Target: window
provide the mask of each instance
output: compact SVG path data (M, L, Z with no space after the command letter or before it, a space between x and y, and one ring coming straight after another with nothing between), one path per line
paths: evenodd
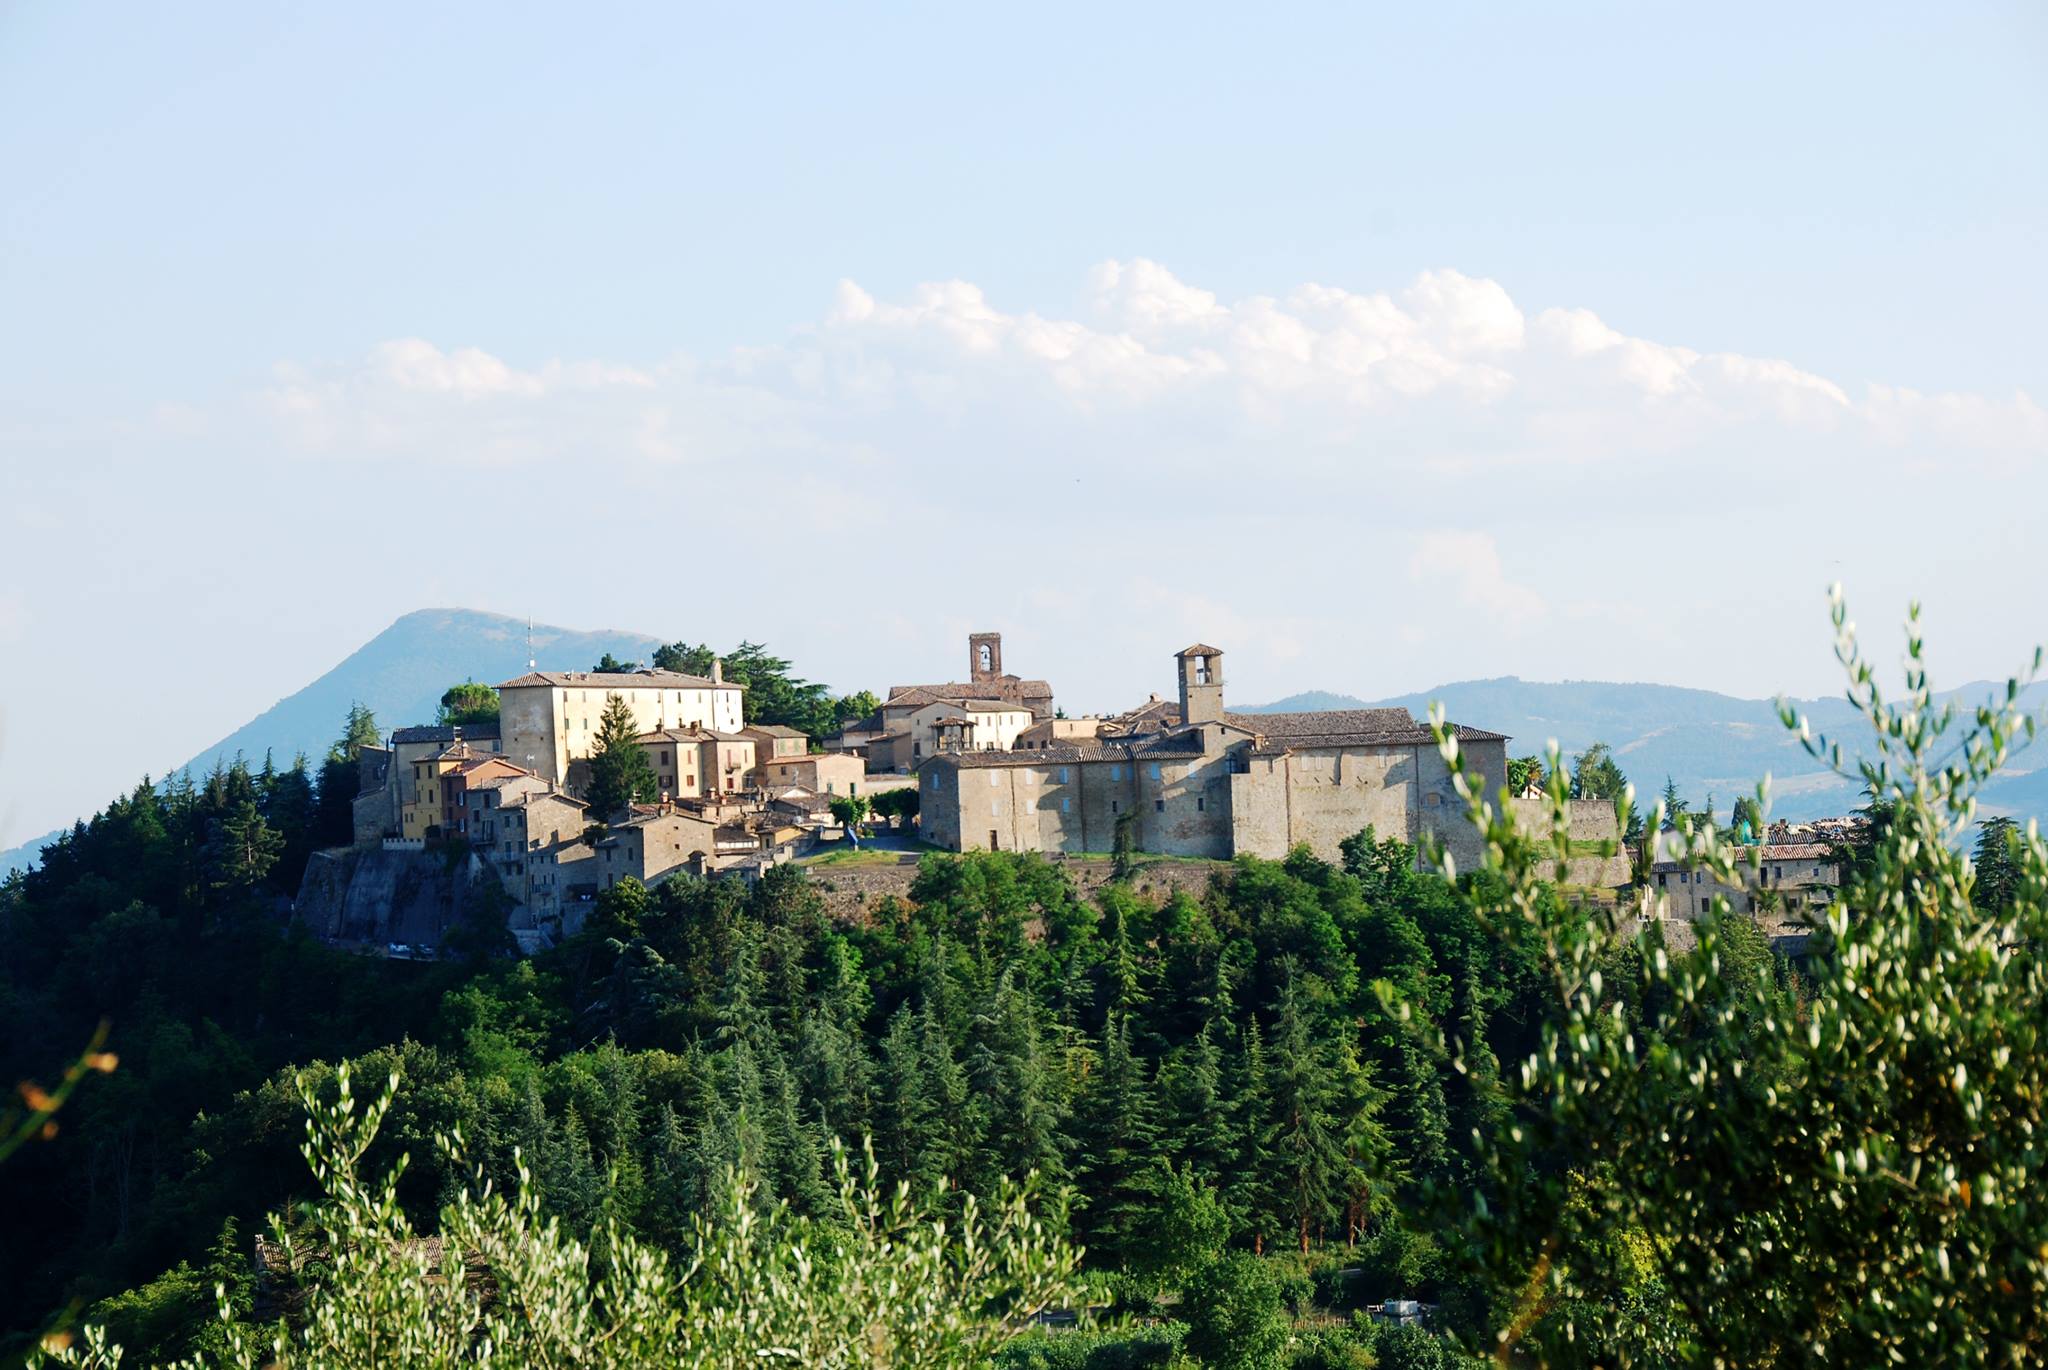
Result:
M992 789L999 784L999 775L993 768L989 773L989 782Z
M1071 799L1067 798L1062 798L1061 803L1061 812L1071 812Z
M930 777L929 788L935 792L939 789L939 776L935 771Z
M1110 772L1110 780L1115 781L1121 779L1121 766L1113 765Z
M1115 814L1120 811L1120 802L1112 800L1112 813Z
M1058 772L1059 782L1064 784L1069 782L1069 769L1066 767L1061 767Z
M991 816L1000 816L1000 802L997 800L991 800Z
M1197 806L1198 812L1205 811L1205 799L1202 797L1197 797Z
M1165 802L1162 798L1155 800L1155 810L1158 812L1165 812Z
M1153 780L1157 781L1162 779L1162 769L1159 763L1152 763L1150 767L1150 775Z
M1025 812L1035 814L1037 811L1037 801L1034 799L1027 799L1025 803Z
M1035 785L1036 781L1036 772L1027 769L1024 773L1024 780L1027 785Z

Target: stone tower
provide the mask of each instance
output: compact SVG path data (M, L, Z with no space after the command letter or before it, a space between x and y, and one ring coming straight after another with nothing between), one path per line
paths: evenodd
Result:
M1003 673L1001 654L1001 634L996 631L970 634L970 680L976 684L984 684L999 679Z
M1222 722L1224 718L1223 681L1220 649L1199 643L1184 649L1177 654L1182 721L1186 724Z

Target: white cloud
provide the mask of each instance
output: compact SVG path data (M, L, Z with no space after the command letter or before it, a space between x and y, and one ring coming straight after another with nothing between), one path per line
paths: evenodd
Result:
M1913 461L2032 458L2048 449L2048 415L2028 396L1930 395L1895 385L1852 387L1780 358L1701 350L1624 334L1584 308L1549 308L1528 316L1500 283L1440 268L1388 292L1313 283L1230 301L1141 258L1103 263L1090 274L1079 318L1003 308L971 281L930 282L889 300L843 280L822 315L779 342L648 364L587 360L518 365L482 349L404 338L381 344L353 367L281 366L265 399L289 446L334 454L469 463L611 459L672 463L807 457L853 462L906 481L910 500L946 507L942 492L921 485L968 455L1029 447L1025 469L1098 488L1123 478L1227 479L1251 465L1266 479L1310 476L1383 494L1389 477L1413 498L1426 480L1497 470L1579 472L1602 468L1639 480L1648 465L1780 481L1794 472L1859 470L1872 452L1904 450Z
M1498 628L1513 631L1537 626L1548 614L1544 598L1533 589L1508 578L1494 536L1483 531L1435 529L1420 533L1408 563L1409 580L1422 592L1448 589L1459 605L1487 616Z

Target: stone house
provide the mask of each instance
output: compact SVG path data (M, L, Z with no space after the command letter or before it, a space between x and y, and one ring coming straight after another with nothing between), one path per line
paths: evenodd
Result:
M1037 721L1019 733L1011 745L1015 750L1042 750L1050 746L1090 742L1102 734L1105 720L1093 716L1073 719L1055 717Z
M463 832L463 795L471 783L530 774L500 754L475 752L468 742L458 742L437 754L411 762L409 784L411 800L401 804L399 812L399 836L411 839L424 838L434 831L450 835Z
M760 762L756 770L756 787L773 791L799 786L817 794L851 796L865 793L866 765L859 757L848 753L818 753L805 755L769 757Z
M648 756L662 794L671 799L697 798L710 795L737 793L747 787L749 773L755 769L757 740L743 732L723 732L694 727L656 730L635 739Z
M754 740L757 762L764 762L772 758L799 757L806 755L810 749L810 737L800 730L782 725L770 725L754 724L740 729L740 735Z
M515 924L559 934L575 932L580 925L580 912L566 894L571 887L589 879L583 872L595 854L582 838L589 821L588 808L579 801L555 789L534 790L509 785L497 788L494 800L472 818L471 844L488 860L524 917L515 915Z
M919 769L923 836L947 849L1106 852L1114 847L1118 822L1128 823L1136 848L1147 852L1226 859L1242 852L1277 858L1300 843L1331 859L1342 840L1367 827L1408 842L1434 833L1467 865L1478 855L1479 840L1428 730L1398 708L1253 715L1231 714L1223 706L1222 652L1198 643L1176 655L1182 722L1155 730L1022 751L960 751L929 757ZM1490 789L1505 782L1507 738L1497 733L1461 726L1455 731L1471 767Z
M742 686L723 682L721 666L714 665L710 678L656 669L624 673L533 672L499 685L501 751L543 778L565 783L572 762L590 757L608 698L616 694L628 704L639 733L692 728L736 734L743 725Z
M359 844L373 844L384 836L403 835L402 814L408 805L417 805L420 774L414 767L460 744L472 754L500 753L499 730L495 724L413 726L394 729L388 748L366 748L359 762L359 792L352 805L354 840Z
M668 806L657 806L653 812L639 811L632 818L611 827L596 846L594 872L600 889L610 888L629 876L651 887L681 869L701 874L715 864L717 823L687 810Z
M1756 848L1758 868L1738 884L1730 885L1676 860L1656 859L1650 870L1650 886L1667 917L1695 919L1708 911L1714 898L1725 898L1733 911L1758 915L1760 920L1790 923L1804 922L1809 912L1826 908L1841 880L1833 846L1822 842L1766 844Z

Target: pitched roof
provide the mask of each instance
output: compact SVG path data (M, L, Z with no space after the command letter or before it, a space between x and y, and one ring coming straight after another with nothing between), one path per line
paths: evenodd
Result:
M783 725L765 724L750 724L741 731L785 738L798 738L808 740L809 735L797 729Z
M1178 652L1175 656L1183 658L1194 656L1214 656L1221 655L1221 649L1198 642Z
M1006 675L977 682L949 682L929 684L891 686L885 704L891 705L912 702L906 696L922 696L916 702L925 703L947 699L980 698L1052 699L1053 689L1045 680L1032 680Z
M493 740L501 737L498 723L457 725L446 724L409 726L395 729L391 736L393 745L414 743Z
M1433 738L1427 726L1416 722L1404 708L1371 708L1266 714L1225 713L1226 723L1257 734L1268 747L1294 748L1357 745L1433 745ZM1452 725L1453 734L1461 741L1506 741L1508 736L1462 725Z
M633 740L640 744L650 744L663 741L691 744L713 741L731 743L753 743L755 739L740 733L729 733L703 728L693 727L689 728L665 728L638 735Z
M706 677L671 671L649 669L625 673L567 672L531 672L499 685L498 689L542 687L565 687L611 689L689 688L697 689L708 688L742 690L746 687L730 681L715 682Z

